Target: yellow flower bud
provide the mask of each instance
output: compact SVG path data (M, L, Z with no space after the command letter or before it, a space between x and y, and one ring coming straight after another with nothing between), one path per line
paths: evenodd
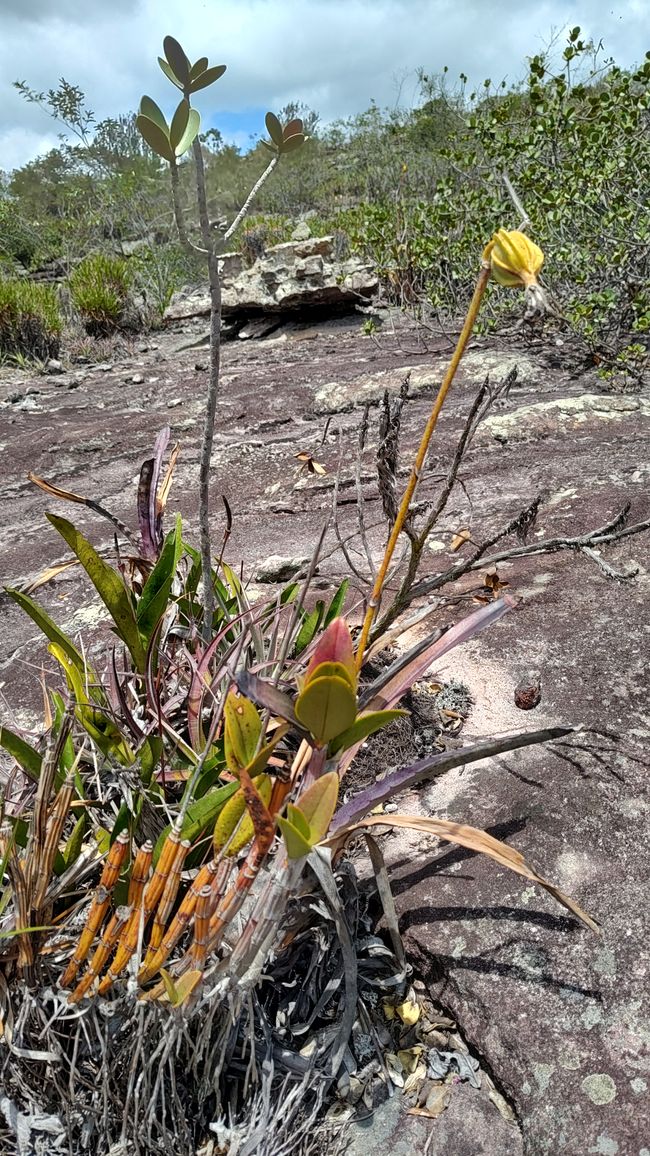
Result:
M483 258L490 266L493 277L499 284L510 287L526 287L536 285L538 276L544 261L543 251L524 234L518 230L508 231L500 228L485 248Z

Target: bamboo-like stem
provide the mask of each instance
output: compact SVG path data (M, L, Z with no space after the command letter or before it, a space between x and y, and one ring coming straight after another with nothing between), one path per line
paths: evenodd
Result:
M400 535L404 526L425 462L430 442L446 397L475 324L476 319L491 272L489 263L485 261L481 268L463 327L446 373L441 384L421 440L406 488L383 557L368 604L357 649L357 669L361 668L372 625L380 600L384 583Z

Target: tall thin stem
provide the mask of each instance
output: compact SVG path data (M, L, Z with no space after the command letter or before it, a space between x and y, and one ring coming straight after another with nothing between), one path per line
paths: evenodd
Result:
M421 476L430 443L439 415L472 331L490 275L490 265L485 261L481 268L463 327L446 373L441 384L421 440L411 472L384 554L367 607L356 655L357 668L361 667L373 622L380 600L383 587L396 546L409 512L410 506Z
M212 579L212 558L209 520L210 512L209 484L220 370L221 288L217 255L209 219L202 148L198 136L192 145L196 172L197 196L201 233L204 247L207 252L207 258L211 305L210 322L210 361L207 398L200 461L199 486L199 513L200 545L203 579L203 606L202 635L204 642L208 642L211 636L214 610L214 591Z

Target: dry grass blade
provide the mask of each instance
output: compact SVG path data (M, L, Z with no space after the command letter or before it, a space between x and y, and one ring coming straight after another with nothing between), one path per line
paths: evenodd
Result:
M44 570L34 579L26 582L19 587L20 592L30 596L37 590L51 581L64 571L72 567L79 565L78 559L74 558L48 567Z
M388 816L369 816L353 826L346 828L328 843L332 844L350 836L354 832L372 826L384 826L408 828L430 834L488 856L503 866L539 885L595 933L600 934L599 926L578 904L529 866L519 852L480 829L440 819L397 814Z

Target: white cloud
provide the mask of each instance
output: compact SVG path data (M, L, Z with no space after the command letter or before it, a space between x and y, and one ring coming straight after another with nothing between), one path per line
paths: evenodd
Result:
M55 86L60 76L81 87L99 118L135 108L144 90L170 106L174 97L155 64L164 34L173 33L194 58L206 52L214 63L228 63L228 73L200 99L205 118L218 122L218 112L264 107L278 108L292 99L302 99L328 120L364 109L372 98L382 105L395 103L402 87L402 100L412 98L414 70L421 65L431 74L447 64L453 77L463 70L473 79L514 80L523 75L525 58L547 44L551 30L580 23L585 33L604 40L606 50L625 66L636 62L650 46L647 24L647 0L625 0L612 12L610 0L550 0L525 6L520 0L217 0L59 0L3 0L0 18L0 76L6 79L0 102L0 169L23 163L50 145L57 132L45 114L26 104L8 85L12 79L23 79L39 90Z

